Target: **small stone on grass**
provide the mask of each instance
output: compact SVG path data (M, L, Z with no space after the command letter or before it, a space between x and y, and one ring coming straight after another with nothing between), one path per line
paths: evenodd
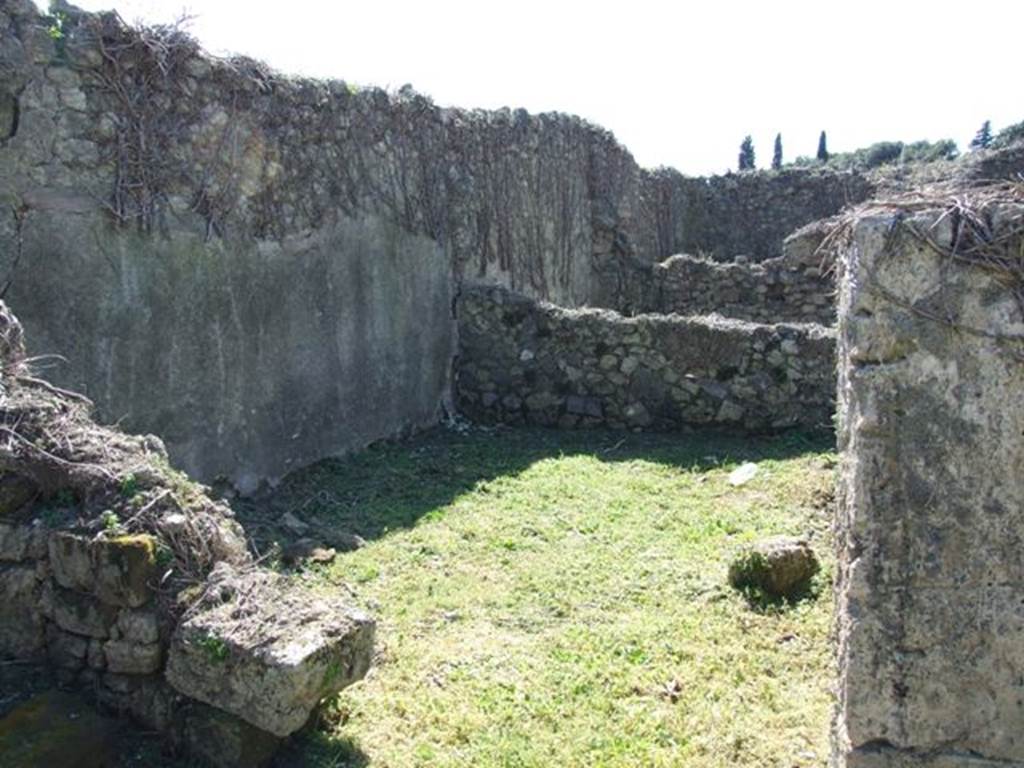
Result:
M785 537L776 537L760 541L741 552L731 565L729 571L729 581L732 586L739 589L754 588L773 598L793 598L809 588L810 581L820 568L817 556L806 541Z

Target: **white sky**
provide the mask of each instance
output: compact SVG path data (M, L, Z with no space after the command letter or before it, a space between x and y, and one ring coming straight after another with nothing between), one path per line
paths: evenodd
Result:
M470 107L524 107L533 112L555 110L578 114L613 131L643 166L671 165L688 174L717 173L733 167L743 135L753 135L759 168L769 164L775 133L781 131L787 160L815 152L819 130L827 129L830 151L852 150L879 140L955 139L962 150L985 118L997 129L1024 119L1019 76L1024 3L1014 0L962 3L938 0L775 0L631 1L523 0L499 3L476 0L362 0L358 2L219 0L78 0L77 5L93 10L116 7L127 20L168 21L187 11L196 16L189 28L212 53L245 53L284 71L396 88L408 82L440 104Z

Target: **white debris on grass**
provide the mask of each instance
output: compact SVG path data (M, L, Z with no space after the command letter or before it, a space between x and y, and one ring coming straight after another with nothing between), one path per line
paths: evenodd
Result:
M751 462L746 462L729 474L728 481L732 486L740 486L745 484L754 478L757 474L759 470L756 464Z

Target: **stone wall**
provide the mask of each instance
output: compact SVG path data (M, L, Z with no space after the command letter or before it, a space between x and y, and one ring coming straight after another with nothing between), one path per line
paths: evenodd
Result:
M204 489L170 468L159 438L131 436L92 423L85 400L33 376L26 364L20 324L0 301L0 589L0 662L34 663L51 672L56 685L82 690L101 706L132 717L179 748L198 754L219 768L254 768L268 764L281 739L301 729L321 700L365 675L373 654L374 621L344 600L322 598L284 575L259 568L248 551L245 534L228 507L209 498ZM24 765L46 762L19 751Z
M620 280L608 304L627 314L652 313L673 313L683 315L702 315L714 313L758 323L793 322L812 322L832 326L835 322L835 288L832 260L818 250L828 230L829 220L823 220L806 226L789 236L782 244L782 256L753 263L746 259L732 262L719 262L706 258L679 254L653 265L631 260L628 268L620 271Z
M56 380L93 398L103 415L131 431L158 433L165 441L175 464L202 481L224 476L245 491L254 490L262 478L272 478L329 455L361 449L374 440L434 424L450 399L450 366L455 350L455 329L451 311L453 290L443 255L435 242L408 233L380 219L339 219L306 237L256 243L209 241L183 234L170 239L111 233L101 221L35 210L33 226L24 233L26 257L36 263L18 274L9 298L22 312L34 353L59 352L73 364L50 366Z
M500 288L464 287L458 303L460 346L457 370L458 403L461 410L477 421L549 425L567 428L599 426L671 430L702 426L719 426L750 430L767 430L795 426L814 428L830 426L834 402L834 334L817 325L759 325L716 317L689 317L646 315L628 318L608 310L570 310L535 301Z
M630 228L639 171L631 156L609 133L570 115L442 108L406 87L395 93L350 84L285 77L249 59L219 60L207 56L185 37L164 30L157 45L147 45L151 36L123 28L115 19L67 10L61 41L50 38L48 24L26 0L7 4L0 19L0 64L3 68L3 98L16 106L18 117L0 151L0 166L11 181L5 195L18 195L31 209L57 206L70 194L79 208L100 207L121 226L174 237L183 232L241 243L305 236L339 217L377 216L439 242L456 274L496 282L567 305L585 303L590 297L596 230L625 233Z
M966 158L957 175L960 182L988 182L1000 180L1010 180L1019 182L1024 176L1024 141L1017 141L1007 146L994 149L972 151Z
M817 169L788 168L778 171L750 172L703 178L686 177L671 169L660 169L642 175L637 252L654 262L675 254L688 253L726 261L742 255L755 262L779 256L783 239L796 230L816 220L833 215L846 206L862 202L873 194L875 188L866 177L856 173L839 173Z
M595 263L628 253L651 262L675 253L709 251L726 258L743 253L759 258L778 255L782 239L792 230L864 197L868 188L860 177L801 169L692 179L671 171L643 172L610 133L570 115L440 108L407 87L395 93L345 84L284 77L249 59L215 60L182 35L164 30L157 44L113 19L66 8L61 40L51 39L48 21L26 0L14 0L0 15L0 131L3 168L13 182L5 195L20 195L30 207L102 203L116 222L159 233L196 232L206 237L272 239L310 232L340 213L354 218L367 213L392 219L404 229L436 239L450 257L456 273L569 306L594 302ZM661 237L668 221L672 237Z
M94 399L102 417L133 431L161 434L176 465L203 481L224 476L245 490L325 456L358 449L375 440L434 424L450 402L450 364L455 351L452 265L437 241L385 214L313 199L330 173L308 138L324 130L298 102L328 97L308 83L261 83L254 71L205 59L181 40L183 61L164 62L179 80L157 78L145 56L125 53L125 88L137 95L146 89L134 83L132 65L156 81L149 114L151 136L143 137L102 77L111 77L97 46L135 44L135 38L88 15L69 25L63 47L58 47L33 9L12 4L0 11L0 88L17 94L18 117L15 134L0 144L0 193L6 210L0 221L1 276L14 278L8 297L28 329L33 355L60 354L66 362L47 362L47 376ZM378 114L370 107L376 96L366 95L350 111L388 118L387 99ZM122 149L144 139L157 142L154 156L143 158ZM177 126L173 136L160 133L164 124ZM336 115L338 133L348 124Z
M0 211L0 280L14 279L7 297L30 331L34 354L63 356L47 375L94 398L101 418L165 437L172 459L200 479L224 475L245 489L313 460L435 422L450 397L448 376L453 345L452 294L462 280L502 285L568 306L610 302L627 262L653 263L666 247L657 233L670 221L672 249L694 246L729 255L737 249L773 255L787 230L843 204L848 178L801 172L671 182L672 194L654 194L651 180L611 134L570 115L443 109L406 87L393 94L346 84L284 77L249 59L215 60L175 30L128 30L114 16L86 14L66 6L59 36L29 0L10 0L0 10ZM778 192L778 209L770 212L759 203Z
M832 282L816 267L811 266L803 270L792 270L781 257L753 265L732 263L724 264L679 254L656 267L661 273L661 294L660 311L681 314L707 314L716 312L725 316L762 323L789 322L816 322L829 325L834 324L835 312Z
M966 194L928 210L919 197L903 206L866 212L855 226L841 263L839 338L840 491L837 517L839 680L833 766L884 768L1024 765L1024 662L1021 552L1024 536L1024 377L1020 263L1024 199L1005 191L987 198ZM975 210L979 225L963 215L964 205Z

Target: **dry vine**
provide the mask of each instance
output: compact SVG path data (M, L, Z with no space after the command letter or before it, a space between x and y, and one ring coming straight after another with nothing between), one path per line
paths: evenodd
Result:
M107 158L115 167L113 187L106 208L119 225L135 224L142 231L151 232L158 227L170 188L182 179L183 171L173 154L175 144L188 130L187 116L175 106L188 102L183 86L187 64L198 52L199 46L183 29L189 18L183 17L173 24L148 27L130 27L116 12L87 17L77 32L99 53L99 63L83 68L83 74L104 93L113 98L116 107L110 111L115 124L115 136L107 145Z
M901 238L908 237L924 245L949 262L983 270L993 275L1011 294L1024 317L1024 219L997 232L993 227L992 214L996 207L1008 204L1024 205L1024 182L1016 181L965 188L952 184L939 184L923 187L901 196L867 203L838 216L817 251L824 261L838 263L838 257L852 246L855 225L863 219L876 215L893 216L887 236L886 248L895 247ZM1024 335L996 333L962 324L950 313L941 315L906 301L872 280L868 289L877 293L885 299L923 318L969 334L1002 342L1024 342ZM931 228L923 229L911 218L916 212L942 210ZM953 235L949 245L941 244L934 235L935 226L949 219ZM1024 353L1012 351L1012 356L1024 362Z

